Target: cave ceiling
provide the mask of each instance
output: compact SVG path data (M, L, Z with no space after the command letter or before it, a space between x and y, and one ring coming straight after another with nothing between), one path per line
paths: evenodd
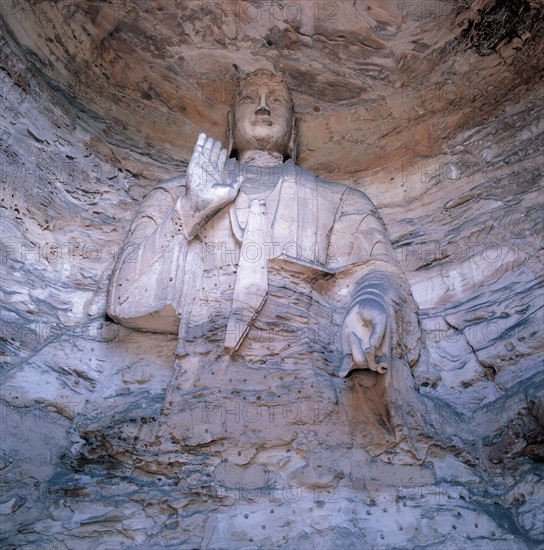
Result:
M299 125L299 162L308 169L333 171L338 179L360 182L369 175L398 170L405 163L432 156L447 149L457 135L503 112L536 84L542 45L542 3L525 0L404 2L386 0L288 1L283 2L175 0L38 2L22 0L12 14L4 4L4 19L9 37L32 64L33 71L55 94L55 103L61 103L95 134L94 147L101 153L121 157L124 150L175 172L187 162L198 132L203 130L226 143L225 123L237 79L260 66L274 70L287 81L293 92Z

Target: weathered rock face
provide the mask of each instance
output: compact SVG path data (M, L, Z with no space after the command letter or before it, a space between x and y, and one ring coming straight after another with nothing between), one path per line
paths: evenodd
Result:
M4 547L298 548L385 547L536 547L544 542L542 459L543 432L542 163L542 3L529 1L480 0L463 5L446 2L168 2L23 2L2 4L0 174L2 181L2 375L1 534ZM107 284L131 220L144 194L158 181L183 172L200 129L225 142L224 125L236 77L258 67L275 68L294 90L300 131L300 165L365 191L380 209L419 308L428 351L424 366L415 376L421 398L404 404L404 438L360 413L371 381L365 373L336 381L305 364L300 370L229 368L212 373L197 392L187 393L173 362L176 337L125 329L106 318ZM168 411L178 430L156 429L174 380L180 383L177 411Z

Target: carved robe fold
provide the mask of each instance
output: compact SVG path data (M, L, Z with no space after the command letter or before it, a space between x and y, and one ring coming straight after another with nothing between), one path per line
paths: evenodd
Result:
M132 225L127 243L114 272L108 302L109 315L122 324L142 330L179 334L178 354L182 356L192 352L209 352L229 341L240 341L235 351L247 358L275 358L305 360L311 355L315 366L332 373L337 371L341 357L340 330L343 316L354 301L368 295L379 296L388 306L397 326L404 324L402 341L395 339L398 350L411 363L417 359L419 333L414 305L404 276L397 263L383 223L375 207L365 194L355 189L319 178L288 161L281 166L270 168L243 166L229 160L229 169L242 171L246 180L271 179L276 186L262 205L271 231L263 243L243 237L251 200L242 189L234 202L223 209L189 243L175 225L174 204L183 190L183 178L174 178L155 187L146 197ZM247 313L240 323L233 322L233 297L241 258L258 270L266 262L267 280L266 296L257 311ZM246 331L244 337L229 332ZM399 310L408 318L399 319Z
M364 192L319 178L289 162L271 169L243 166L229 160L229 169L242 170L245 180L235 201L216 214L193 239L187 239L176 215L175 203L184 192L184 178L173 178L150 190L133 222L126 245L113 274L108 301L109 315L122 324L142 330L179 334L175 375L167 390L159 420L138 436L150 453L156 441L171 441L175 457L180 445L205 443L225 436L232 454L239 456L248 433L260 428L244 411L302 411L303 416L316 414L316 409L333 412L334 435L379 454L403 433L405 403L411 402L415 390L410 367L419 356L420 335L415 306L405 276L399 268L379 213ZM379 299L389 310L391 320L392 354L386 375L362 370L348 380L336 377L342 364L342 322L351 304L368 297ZM267 425L282 442L305 436L303 419L287 414ZM258 184L270 179L270 194L263 198L252 195L252 177ZM320 437L327 438L330 432L324 429ZM287 396L296 396L296 402L285 400Z

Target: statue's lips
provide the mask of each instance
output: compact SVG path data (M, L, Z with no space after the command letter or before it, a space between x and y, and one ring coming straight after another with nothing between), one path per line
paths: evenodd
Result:
M257 116L255 119L255 124L258 125L272 126L274 124L273 123L270 117L266 116Z

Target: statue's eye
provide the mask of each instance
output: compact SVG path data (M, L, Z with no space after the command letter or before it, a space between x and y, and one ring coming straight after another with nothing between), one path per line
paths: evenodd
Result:
M245 95L239 100L242 102L252 102L256 101L256 97L255 99L254 97L249 95Z

